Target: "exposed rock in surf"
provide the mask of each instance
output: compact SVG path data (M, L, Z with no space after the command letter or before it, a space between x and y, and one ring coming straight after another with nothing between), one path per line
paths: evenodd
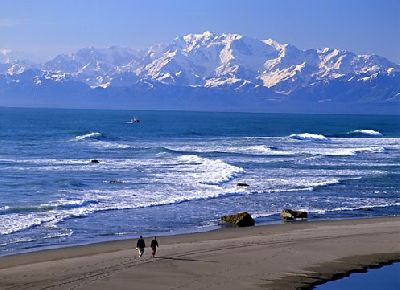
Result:
M250 186L246 183L244 182L241 182L237 183L237 186L242 187L246 187Z
M280 214L281 218L287 221L288 220L304 219L308 218L308 213L303 211L298 211L290 209L283 209Z
M108 183L112 184L116 184L123 183L123 181L116 179L111 179L113 180L109 180Z
M99 163L99 160L95 159L91 159L90 162L91 163L95 164Z
M248 212L242 212L240 213L230 215L226 215L221 217L221 224L224 224L235 225L239 227L244 227L253 226L255 225L255 221Z

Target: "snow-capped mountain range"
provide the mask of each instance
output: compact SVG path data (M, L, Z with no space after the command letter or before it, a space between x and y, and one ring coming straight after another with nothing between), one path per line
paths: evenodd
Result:
M43 64L33 65L12 58L10 50L0 49L0 85L5 86L29 85L36 93L44 86L63 86L74 83L81 89L85 87L85 94L101 89L111 91L116 88L129 88L139 94L146 94L146 90L159 90L161 95L168 89L179 90L181 95L189 95L223 91L225 95L253 95L270 100L279 101L288 100L305 102L308 98L319 103L352 98L358 102L398 102L400 98L400 66L382 57L375 55L358 55L348 51L330 48L301 50L290 44L283 44L271 39L260 40L237 34L219 34L207 31L201 34L190 34L176 38L169 44L153 46L145 50L135 50L130 48L112 47L99 49L93 48L85 48L68 55L62 54Z

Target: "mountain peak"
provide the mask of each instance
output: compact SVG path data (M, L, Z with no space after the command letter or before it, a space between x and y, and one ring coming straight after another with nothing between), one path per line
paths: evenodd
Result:
M261 41L265 42L264 43L275 48L275 49L280 50L288 44L284 44L280 43L277 41L270 38L267 39Z
M188 40L197 39L209 39L220 36L217 33L210 31L207 30L202 33L191 33L183 36L182 38L188 41Z
M175 40L179 43L180 41L182 45L194 48L196 46L202 45L206 45L220 37L218 34L210 31L204 31L206 32L195 34L188 34L181 37L179 37Z
M183 39L186 44L194 43L199 44L205 44L218 42L229 41L238 40L242 38L243 38L243 36L239 34L233 33L218 33L210 31L206 31L202 33L198 33L188 34L181 37L177 37L176 40Z

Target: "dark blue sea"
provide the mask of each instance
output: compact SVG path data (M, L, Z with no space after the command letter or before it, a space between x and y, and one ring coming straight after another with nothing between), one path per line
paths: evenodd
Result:
M216 229L220 215L243 211L249 211L258 223L277 223L281 209L290 208L309 211L311 220L400 215L400 116L263 114L141 111L115 111L0 108L0 255L115 239L121 239L153 234L162 235ZM250 187L237 187L238 182L248 183ZM140 119L140 123L130 122L134 116ZM92 164L90 159L97 159L100 163Z

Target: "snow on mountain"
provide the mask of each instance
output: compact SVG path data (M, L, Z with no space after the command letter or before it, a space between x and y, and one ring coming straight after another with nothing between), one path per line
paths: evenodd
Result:
M10 75L19 74L23 73L26 69L33 67L33 64L29 62L24 60L20 60L19 57L20 55L16 53L10 49L2 48L0 48L0 74L6 74Z
M355 75L361 80L374 74L379 73L387 74L399 70L399 66L382 57L372 55L356 55L348 51L328 48L319 50L313 49L301 50L292 45L279 43L271 39L259 40L236 34L218 34L207 31L201 34L191 34L177 38L169 45L165 47L161 53L148 64L144 63L138 70L138 75L142 78L148 78L165 84L193 86L216 87L223 87L230 86L236 88L244 85L261 86L272 89L277 92L288 94L292 91L319 81L325 81L347 76L351 77Z
M375 55L357 55L349 51L328 48L301 50L290 44L283 44L271 39L260 40L237 34L224 33L220 34L208 31L198 34L190 34L176 38L169 44L154 45L145 50L137 50L113 46L99 49L91 47L78 50L76 53L59 55L53 59L37 67L13 60L10 56L12 51L0 48L0 74L14 76L21 74L27 69L35 68L36 75L33 81L35 85L41 85L44 81L65 82L70 81L79 82L93 88L144 86L153 88L158 85L210 89L216 88L237 91L243 89L260 91L260 89L282 96L294 95L298 92L305 92L310 89L317 88L321 89L332 83L331 87L343 82L365 84L380 80L386 75L385 82L391 82L391 76L400 72L400 66L382 57ZM19 77L12 77L12 81L17 81ZM330 99L329 93L326 99Z
M71 76L93 87L107 87L110 83L114 74L123 73L133 71L137 68L139 61L137 56L138 52L132 49L113 46L108 48L98 49L92 47L81 49L75 53L67 55L65 54L60 55L49 61L43 65L43 70L59 74L61 80L66 75Z
M153 62L145 66L139 71L141 76L146 77L168 84L172 84L211 87L238 84L242 84L246 82L258 83L257 77L262 68L264 60L276 54L275 49L265 45L261 41L235 34L218 34L207 31L201 34L191 34L181 37L176 38L171 44L166 47L160 57L153 60Z

